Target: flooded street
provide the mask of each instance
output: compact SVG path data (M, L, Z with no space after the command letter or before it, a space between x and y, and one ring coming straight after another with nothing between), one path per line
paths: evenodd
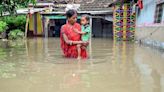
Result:
M47 39L41 38L36 38L32 39L28 39L27 41L5 42L0 41L0 92L164 92L164 53L158 51L153 49L130 42L114 42L108 39L93 39L92 44L92 59L85 60L67 59L63 57L61 51L59 38L51 38Z

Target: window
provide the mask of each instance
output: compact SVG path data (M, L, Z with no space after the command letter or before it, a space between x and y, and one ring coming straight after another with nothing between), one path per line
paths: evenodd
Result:
M162 16L163 12L163 9L164 3L160 3L162 4L157 4L155 14L155 21L153 22L157 23L161 23L162 22L162 18L163 14Z

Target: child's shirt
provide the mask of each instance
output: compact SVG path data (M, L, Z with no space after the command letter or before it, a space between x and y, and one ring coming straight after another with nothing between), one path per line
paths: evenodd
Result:
M82 41L89 41L90 37L90 34L91 30L90 25L86 24L88 25L82 25L82 32L86 32L86 34L83 34L82 37Z

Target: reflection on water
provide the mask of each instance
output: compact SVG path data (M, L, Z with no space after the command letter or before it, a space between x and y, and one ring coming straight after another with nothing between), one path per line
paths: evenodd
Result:
M108 39L93 39L92 44L92 59L87 60L83 60L69 59L63 57L61 52L59 38L51 38L47 39L41 38L36 38L34 39L29 39L25 41L18 41L0 42L0 92L102 92L138 92L164 92L164 60L163 53L146 47L136 45L136 44L128 42L114 42Z

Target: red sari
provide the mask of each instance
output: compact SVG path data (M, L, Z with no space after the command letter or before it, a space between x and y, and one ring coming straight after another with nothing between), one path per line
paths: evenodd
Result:
M70 45L65 42L63 38L63 34L62 36L63 33L67 36L69 40L74 41L81 41L81 35L77 33L76 34L73 30L74 28L80 30L81 32L81 28L80 24L76 23L72 26L68 23L64 25L63 25L61 29L61 34L60 38L61 42L61 47L65 57L70 58L77 58L78 57L77 46L78 45ZM84 58L82 59L87 58L87 54L85 49L81 49L81 57Z

